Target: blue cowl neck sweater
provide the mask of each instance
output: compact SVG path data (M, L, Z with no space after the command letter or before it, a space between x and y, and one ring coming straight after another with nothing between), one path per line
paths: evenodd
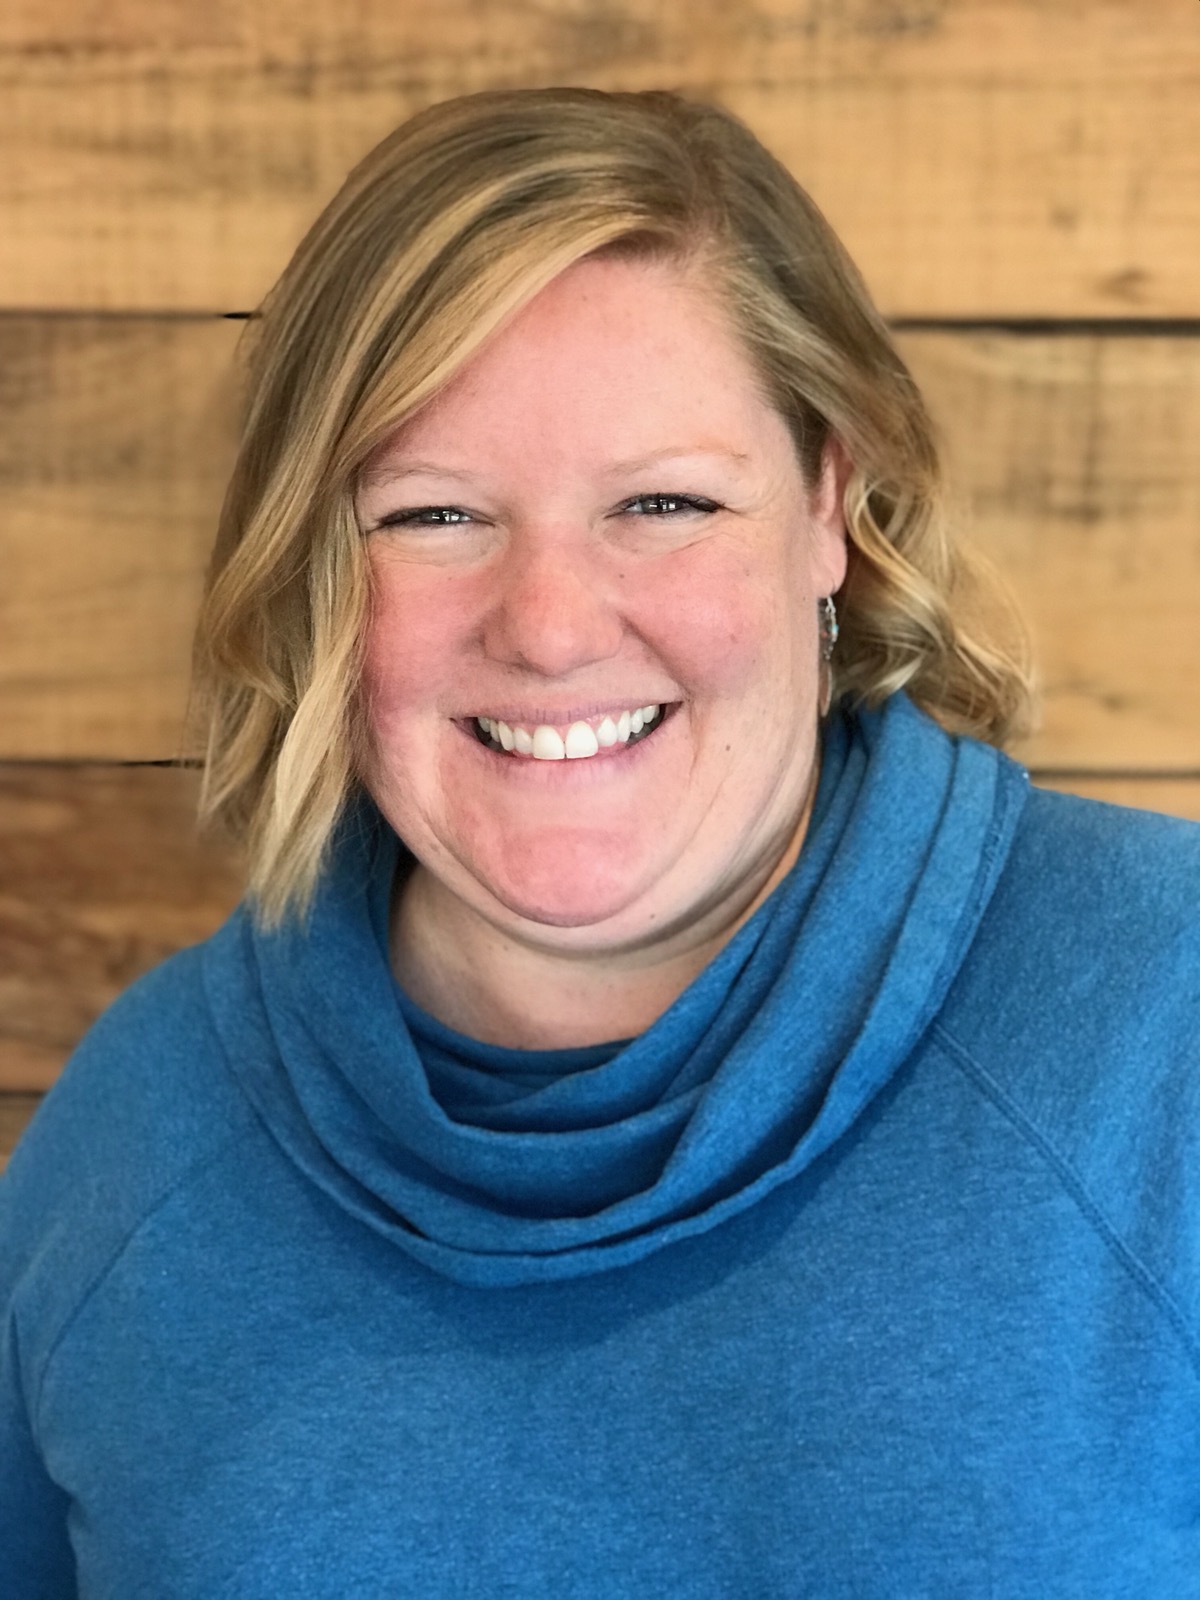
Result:
M386 911L401 852L369 804L346 814L309 925L266 935L240 910L214 938L144 978L98 1023L43 1106L0 1189L0 1593L24 1597L523 1596L585 1597L1200 1596L1200 829L1030 790L1022 770L984 745L948 737L901 696L829 726L814 816L796 868L672 1008L640 1038L606 1052L431 1051L389 972Z
M829 742L810 840L794 873L663 1018L607 1065L561 1077L535 1092L496 1095L489 1083L446 1108L435 1097L404 1021L386 956L388 905L398 846L376 816L352 815L309 931L262 937L242 917L210 949L207 975L213 1014L245 1091L293 1161L331 1197L429 1266L464 1283L496 1286L561 1279L626 1264L735 1214L805 1167L845 1131L904 1059L939 1005L996 883L1028 787L1020 771L983 746L910 736L914 717L879 718L880 754L886 764L898 742L907 745L903 799L894 785L864 784L869 754L842 724ZM247 1025L258 1031L257 1048L245 1049Z

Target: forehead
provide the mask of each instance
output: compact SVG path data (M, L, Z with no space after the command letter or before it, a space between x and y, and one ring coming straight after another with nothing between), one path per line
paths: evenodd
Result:
M766 429L774 444L787 426L765 401L758 376L711 280L669 261L593 257L567 268L522 308L451 378L444 388L382 446L366 467L366 483L401 457L445 450L490 449L502 454L535 442L545 456L564 449L601 448L615 460L634 460L670 444L750 454Z

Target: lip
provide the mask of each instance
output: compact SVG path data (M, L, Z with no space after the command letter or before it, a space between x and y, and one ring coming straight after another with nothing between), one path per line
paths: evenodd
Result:
M680 702L667 697L649 694L641 698L613 699L603 702L590 702L557 709L545 706L518 708L513 705L489 704L453 720L469 726L477 717L485 716L504 721L511 726L523 726L530 729L542 725L565 729L575 722L610 716L615 719L621 712L648 705L658 705L664 707L664 717L675 709Z

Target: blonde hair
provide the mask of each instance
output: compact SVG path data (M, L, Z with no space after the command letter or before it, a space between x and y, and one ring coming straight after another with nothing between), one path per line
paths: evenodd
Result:
M579 87L483 92L432 106L399 128L364 159L313 226L249 327L248 402L241 447L224 505L197 635L194 678L206 732L201 817L221 823L248 846L250 900L266 925L307 908L339 813L359 779L366 737L357 690L371 585L353 505L357 476L369 455L460 369L487 337L567 266L595 252L662 258L698 268L726 306L773 404L790 424L806 472L814 475L827 437L840 440L854 466L844 502L851 564L840 596L835 696L872 704L901 689L946 727L1000 744L1025 727L1031 700L1020 648L992 641L973 615L988 586L946 525L933 429L918 390L849 257L807 194L743 124L722 108L664 91L613 94Z

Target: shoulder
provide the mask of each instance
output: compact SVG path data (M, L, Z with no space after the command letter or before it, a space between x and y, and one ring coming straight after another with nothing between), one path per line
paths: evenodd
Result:
M1110 1032L1115 1028L1149 1029L1163 1044L1195 1018L1200 982L1200 824L1036 789L1031 790L1004 868L956 988L956 1023L969 1031L1002 1012L1009 1028L1053 1024L1060 1032L1068 1015ZM1153 1017L1146 1016L1147 999L1155 1000Z
M1022 1136L1035 1141L1089 1203L1124 1251L1173 1295L1200 1336L1200 825L1035 789L1031 793L997 888L935 1028L943 1047L1002 1109Z
M116 1198L108 1190L118 1179L122 1192L153 1193L228 1130L242 1123L241 1096L227 1070L205 985L206 944L181 951L137 981L104 1012L77 1047L14 1154L4 1181L18 1188L56 1186L69 1174L72 1187L89 1187L96 1202Z
M21 1308L48 1342L140 1224L169 1193L255 1127L253 1114L227 1068L205 992L205 945L179 953L138 981L105 1012L82 1041L38 1111L0 1180L0 1313Z
M1016 837L1012 861L1016 874L1051 874L1054 878L1084 876L1088 881L1120 888L1140 899L1144 892L1157 901L1162 895L1181 900L1200 885L1200 824L1179 817L1114 805L1074 795L1033 787Z

